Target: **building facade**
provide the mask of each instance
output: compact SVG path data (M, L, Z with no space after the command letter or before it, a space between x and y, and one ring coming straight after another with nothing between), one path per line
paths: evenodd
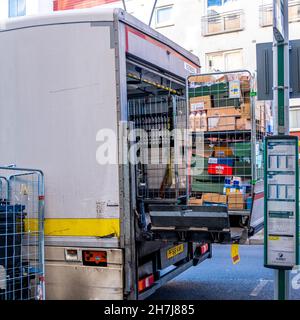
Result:
M113 0L0 0L0 19L3 18L65 10L100 6L124 8L125 3L127 11L179 44L188 50L199 56L202 64L202 72L225 71L239 69L246 69L253 73L256 72L256 43L271 42L273 38L272 21L273 17L272 8L272 0L158 0L152 17L154 0L127 0L123 1ZM290 40L300 39L300 0L289 0ZM291 131L300 131L300 99L292 99L291 104Z
M0 20L2 19L6 19L11 17L15 17L28 15L48 13L53 11L53 0L0 0Z
M247 69L252 73L256 73L256 43L273 42L273 31L272 27L273 17L272 0L158 0L151 26L200 57L202 65L202 72L226 71L240 69ZM300 0L289 0L289 31L291 40L300 39ZM290 127L292 132L300 132L300 99L291 99L290 103L291 107ZM135 3L135 9L132 13L145 22L149 22L149 16L151 1L143 0L130 0Z

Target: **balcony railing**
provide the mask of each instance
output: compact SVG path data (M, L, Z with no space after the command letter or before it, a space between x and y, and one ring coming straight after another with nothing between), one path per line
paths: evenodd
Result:
M239 31L244 29L244 10L236 10L238 11L233 11L220 14L214 14L202 17L202 35L207 36L224 33L230 32Z
M273 6L272 4L268 4L266 5L260 6L260 25L261 27L265 27L272 26L273 24ZM299 22L300 20L300 1L294 1L289 0L289 22Z

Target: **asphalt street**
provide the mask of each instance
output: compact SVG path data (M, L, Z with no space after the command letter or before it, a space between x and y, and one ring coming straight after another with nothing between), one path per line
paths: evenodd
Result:
M231 247L228 245L215 245L213 248L213 258L205 261L196 267L192 267L159 289L155 294L150 297L151 300L159 300L163 299L168 300L272 300L274 296L274 271L263 267L263 245L248 245L240 246L240 262L235 265L232 264L231 255ZM300 300L300 272L294 272L290 274L291 280L291 299L296 300Z

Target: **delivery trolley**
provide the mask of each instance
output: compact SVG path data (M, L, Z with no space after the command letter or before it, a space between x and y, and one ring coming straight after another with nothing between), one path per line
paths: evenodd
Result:
M248 71L235 71L233 72L221 72L190 76L188 80L189 122L189 134L192 141L192 145L189 155L189 159L191 168L189 174L189 187L190 203L210 207L227 207L231 231L231 237L233 241L244 242L263 227L264 198L263 181L263 140L266 135L272 134L272 114L270 101L260 102L256 100L255 79Z
M43 173L37 170L0 167L0 300L41 300L45 298L44 285L44 237L43 228L44 194L44 188Z

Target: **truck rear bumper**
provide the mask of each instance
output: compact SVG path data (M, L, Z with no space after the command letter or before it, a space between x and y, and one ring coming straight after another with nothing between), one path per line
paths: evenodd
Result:
M86 248L71 247L51 247L47 246L45 250L46 286L46 300L103 300L107 299L112 300L119 300L123 299L123 257L122 250L118 249L92 248L86 250L105 251L107 258L107 266L90 266L84 265L82 253ZM77 253L72 261L68 261L66 254L67 250L72 250Z

